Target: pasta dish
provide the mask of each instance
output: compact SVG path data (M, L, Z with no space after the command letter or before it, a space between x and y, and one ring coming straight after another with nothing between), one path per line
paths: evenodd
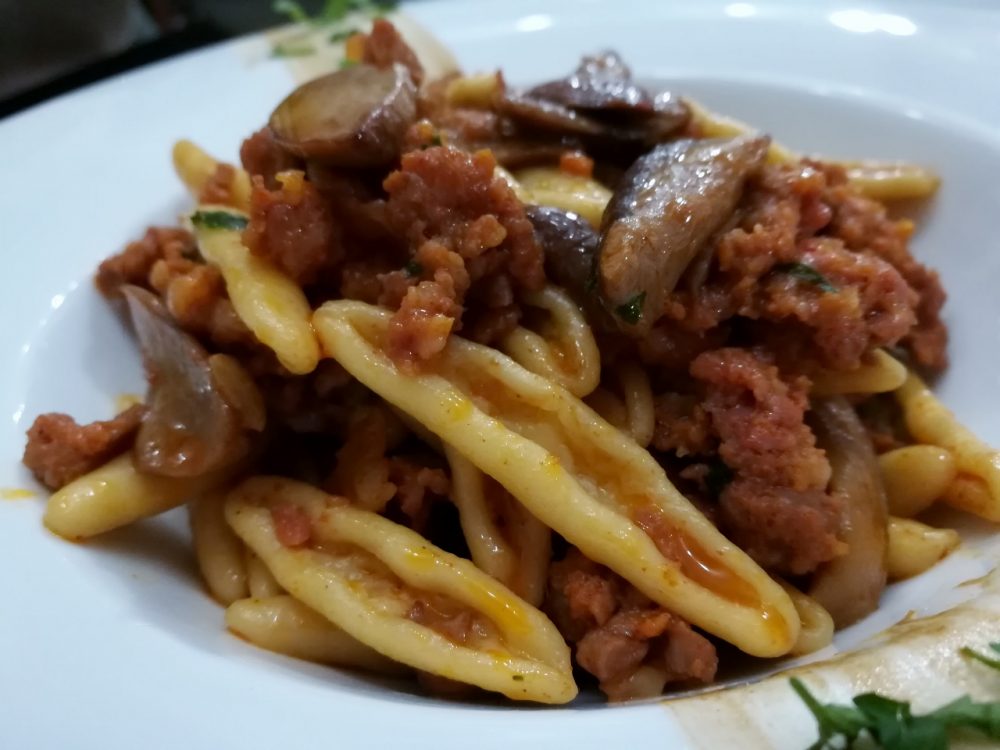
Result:
M616 702L713 682L728 653L771 659L814 652L876 608L887 583L922 573L960 544L958 533L916 519L937 501L1000 522L1000 460L937 400L924 381L948 366L939 277L909 254L913 222L892 217L885 203L932 194L938 179L917 165L808 159L679 95L642 86L615 52L587 56L569 76L520 90L498 74L430 76L391 22L379 20L346 40L344 65L295 89L241 146L239 166L218 161L187 140L175 143L172 160L194 203L177 227L154 227L97 268L96 287L132 326L148 378L147 396L108 420L81 425L64 413L41 414L29 429L23 462L51 491L44 524L65 539L81 541L185 505L201 574L232 632L265 649L340 667L411 676L439 696L489 690L515 700L563 705L592 685Z

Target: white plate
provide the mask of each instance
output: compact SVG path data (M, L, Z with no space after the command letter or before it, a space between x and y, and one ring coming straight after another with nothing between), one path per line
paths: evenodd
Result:
M0 748L133 748L299 747L385 747L402 742L409 748L628 747L804 746L815 736L813 723L781 678L703 698L611 708L592 703L559 709L450 704L256 650L224 632L221 611L197 585L182 518L167 516L83 548L59 541L42 530L40 501L0 502ZM989 3L606 2L507 0L485 3L420 2L407 10L448 44L467 70L505 68L509 81L531 82L563 74L583 52L611 46L621 51L643 77L676 80L675 89L765 128L795 148L841 156L899 157L926 163L941 172L945 183L914 243L918 256L941 269L949 293L953 366L939 387L945 401L981 436L1000 445L997 389L1000 384L1000 245L995 228L1000 211L1000 138L994 128L1000 117L1000 12ZM216 154L234 159L241 138L259 126L294 81L289 64L268 58L263 37L250 37L166 61L68 95L0 123L0 238L8 264L0 300L0 349L7 364L0 373L0 411L12 421L0 435L0 487L31 486L19 463L24 430L39 411L65 410L84 420L107 416L115 394L140 389L139 358L88 281L98 261L155 222L170 223L185 203L169 163L169 146L178 137L191 137ZM995 529L968 523L970 544L927 575L891 588L879 613L841 635L827 654L893 639L897 642L809 672L817 687L842 700L858 690L877 687L929 706L964 691L997 698L1000 687L957 659L956 645L1000 639L1000 604L980 586L956 586L989 571L1000 557ZM930 614L972 598L943 620L897 629L880 641L876 636L911 610Z

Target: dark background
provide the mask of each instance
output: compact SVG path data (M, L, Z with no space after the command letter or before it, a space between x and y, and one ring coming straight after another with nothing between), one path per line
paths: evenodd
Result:
M231 37L282 23L288 19L272 10L272 0L0 0L0 118L59 94L130 68ZM301 0L301 5L312 13L322 4L321 0Z

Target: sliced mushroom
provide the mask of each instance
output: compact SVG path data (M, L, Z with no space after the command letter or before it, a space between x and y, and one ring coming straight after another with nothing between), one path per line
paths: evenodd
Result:
M248 453L251 443L244 425L253 423L255 427L263 428L261 417L253 418L228 401L216 380L216 369L203 347L176 325L157 297L138 287L124 286L123 291L141 347L150 385L147 399L148 411L138 432L134 447L134 458L137 468L145 473L174 477L196 477L235 463ZM241 380L245 400L257 401L259 394L253 399L245 399L248 377ZM226 364L231 371L235 361Z
M609 51L593 56L584 57L576 71L566 78L539 85L522 94L505 92L498 99L498 109L523 127L589 138L599 144L608 142L635 143L650 146L663 141L686 124L690 115L688 106L674 95L664 92L653 96L644 88L635 83L630 70L616 53Z
M631 71L615 51L606 51L593 56L585 56L576 70L566 78L539 85L527 92L533 97L557 103L570 108L595 110L612 109L638 110L646 114L653 114L653 99L647 91L633 82Z
M576 214L556 207L526 206L526 214L533 225L537 239L544 252L546 276L565 289L583 309L592 325L608 332L616 328L597 298L595 259L600 237L588 221Z
M819 443L825 450L832 466L830 492L842 496L845 503L845 513L840 538L847 546L847 553L820 567L815 574L808 594L819 602L831 615L838 629L850 625L876 609L887 579L888 510L878 462L869 437L851 405L842 396L816 401L813 410L816 422L814 426Z
M297 156L339 166L352 167L380 166L391 162L400 152L405 133L417 116L416 88L407 69L398 63L384 69L362 63L321 77L300 86L281 102L271 115L269 124L276 141L287 151Z
M730 217L742 195L745 179L764 162L769 142L767 136L745 136L729 140L681 140L659 146L637 160L624 176L604 214L598 264L600 290L606 306L614 313L622 330L631 335L644 335L660 315L667 296L672 292L682 274L710 238Z

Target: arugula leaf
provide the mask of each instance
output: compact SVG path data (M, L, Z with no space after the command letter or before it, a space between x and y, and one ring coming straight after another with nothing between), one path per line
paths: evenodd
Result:
M626 303L615 308L617 315L628 324L633 325L637 324L641 318L644 301L646 297L646 292L644 291L637 294Z
M947 727L965 727L975 729L991 739L1000 739L1000 703L976 703L968 696L963 696L938 709L931 714L940 722Z
M820 703L798 678L791 678L791 686L804 702L817 721L819 737L809 750L842 750L855 747L855 742L863 736L885 750L948 750L950 729L971 729L990 739L1000 739L1000 703L975 702L968 696L964 696L927 714L913 715L910 703L898 701L873 693L862 694L853 698L853 706ZM964 647L962 653L987 662L993 668L996 661ZM1000 654L1000 643L990 644L990 648Z
M831 704L821 704L798 678L791 678L790 682L793 689L799 696L816 719L819 729L819 738L808 750L822 750L838 747L834 740L841 736L851 743L867 728L868 723L863 713L856 708Z
M839 289L823 275L810 265L799 262L791 262L776 265L773 270L779 273L784 273L802 281L810 283L816 286L823 292L835 292Z
M195 228L213 230L219 229L234 230L240 230L245 229L249 222L247 217L238 214L225 211L197 211L191 217L191 221Z
M995 658L989 655L982 654L968 647L961 648L962 655L974 659L987 666L1000 671L1000 658ZM989 648L1000 655L1000 642L989 643Z

